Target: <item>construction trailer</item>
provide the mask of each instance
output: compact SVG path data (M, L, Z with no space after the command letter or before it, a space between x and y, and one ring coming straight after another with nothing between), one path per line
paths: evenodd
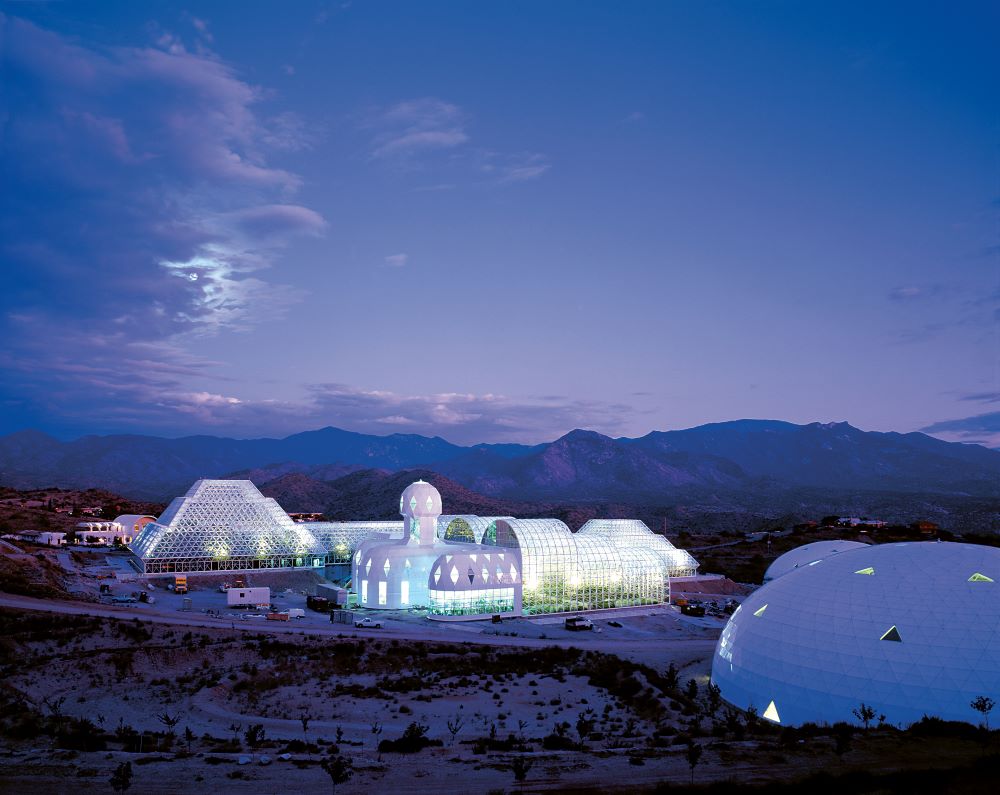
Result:
M339 607L347 606L348 593L347 589L335 585L317 584L316 589L316 596L326 598L331 605Z
M269 587L246 587L244 588L230 588L227 592L227 606L231 608L268 608L271 603L271 595Z

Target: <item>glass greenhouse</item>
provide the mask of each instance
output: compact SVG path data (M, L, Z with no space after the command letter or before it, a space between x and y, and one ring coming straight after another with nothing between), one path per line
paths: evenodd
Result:
M295 523L280 507L274 499L265 498L250 480L198 480L184 496L174 499L157 521L146 524L130 546L143 573L149 574L208 571L221 571L324 566L327 552L311 532L309 525Z

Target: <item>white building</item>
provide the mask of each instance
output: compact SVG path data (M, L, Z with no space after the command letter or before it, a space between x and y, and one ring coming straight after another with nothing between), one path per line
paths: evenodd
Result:
M712 678L725 700L743 709L755 707L764 718L784 725L855 720L853 712L863 702L893 725L907 725L926 715L950 720L975 721L982 718L969 705L977 696L1000 696L1000 549L968 544L933 542L909 542L846 549L780 575L747 598L731 618L720 637L713 660Z
M783 554L773 561L766 571L762 582L766 583L800 567L815 565L820 561L835 554L848 550L868 546L861 542L845 540L830 540L809 543L795 548Z

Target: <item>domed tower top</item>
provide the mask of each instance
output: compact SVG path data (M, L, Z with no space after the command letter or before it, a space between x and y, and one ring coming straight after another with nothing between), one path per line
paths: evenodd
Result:
M442 512L442 502L440 493L434 486L422 480L418 480L406 488L401 496L400 507L400 513L405 517L419 518L424 517L436 519Z

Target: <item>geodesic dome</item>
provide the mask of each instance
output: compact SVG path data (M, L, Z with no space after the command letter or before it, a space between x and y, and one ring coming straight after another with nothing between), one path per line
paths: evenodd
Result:
M766 583L793 570L803 566L812 565L823 559L847 550L868 546L860 542L845 540L829 540L805 544L788 551L774 560L768 568L762 581Z
M981 718L969 705L977 696L1000 696L1000 549L968 544L933 542L907 542L850 549L794 570L770 582L748 597L732 616L719 639L713 659L712 678L725 700L741 708L755 707L763 717L784 725L855 720L852 711L864 702L894 725L907 725L927 715L973 723Z

